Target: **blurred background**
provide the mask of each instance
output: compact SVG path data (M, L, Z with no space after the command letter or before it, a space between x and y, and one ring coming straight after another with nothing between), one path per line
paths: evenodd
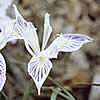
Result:
M27 21L31 21L37 27L40 43L41 44L43 32L44 18L45 13L47 12L50 14L51 24L53 28L53 32L48 44L48 46L51 42L51 41L55 39L57 33L78 33L87 35L93 38L95 40L94 41L90 43L85 45L79 50L75 52L69 53L64 53L60 52L58 56L58 59L52 59L53 65L53 67L49 75L50 76L59 83L65 86L71 86L71 91L70 91L74 97L78 100L100 100L100 87L93 86L87 85L89 86L84 86L78 87L73 85L76 84L96 83L100 84L100 0L14 0L12 4L16 4L20 12L24 17ZM30 87L30 82L31 78L28 73L27 70L27 65L31 57L31 56L27 51L24 45L24 44L23 40L17 40L15 43L9 42L6 46L2 51L3 54L5 58L7 65L7 80L3 90L10 100L24 100L23 96L26 92L28 87ZM44 90L46 91L41 90L41 95L39 96L37 95L37 91L33 81L31 88L32 87L29 94L28 95L27 100L50 100L50 95L51 97L52 91L50 90ZM11 4L11 6L8 10L8 15L13 18L14 18L14 13ZM51 81L47 79L44 84L44 86L52 86L54 85ZM0 93L0 100L6 100L4 96ZM67 99L60 97L58 94L57 100L65 100Z

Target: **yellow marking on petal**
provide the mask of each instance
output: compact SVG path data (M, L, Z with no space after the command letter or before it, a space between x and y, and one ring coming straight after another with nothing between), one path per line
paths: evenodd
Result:
M42 56L40 56L39 59L39 60L42 64L44 61Z
M43 58L42 56L39 57L41 61Z

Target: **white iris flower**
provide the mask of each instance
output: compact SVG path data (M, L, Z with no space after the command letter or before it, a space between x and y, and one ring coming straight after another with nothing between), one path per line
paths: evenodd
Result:
M20 33L20 30L19 32L16 26L16 22L15 24L16 20L12 20L14 21L10 21L8 24L8 21L5 25L4 27L3 25L2 32L0 32L0 50L4 48L7 43L7 42L11 41L15 39L23 39ZM6 66L5 61L1 53L0 54L0 91L1 91L5 83L6 79Z
M13 0L0 0L0 50L4 48L7 43L7 42L17 39L23 39L21 35L16 26L16 20L12 20L11 18L7 16L7 10L11 4ZM6 79L6 64L2 54L0 52L0 91L1 91L5 83Z
M26 47L29 52L33 57L32 58L28 64L28 71L30 76L31 76L35 83L38 90L38 95L40 95L40 90L50 71L52 67L52 62L49 60L53 58L57 58L58 51L59 52L72 52L77 50L81 48L83 44L85 44L92 41L93 39L88 36L79 34L71 34L73 33L65 34L59 34L57 38L52 42L48 48L46 48L46 46L52 31L52 26L51 28L49 17L50 15L47 13L45 14L44 29L43 39L41 51L40 52L40 47L38 38L37 34L36 29L32 23L28 22L26 22L22 16L21 16L16 7L17 6L14 6L15 10L17 23L18 27L21 32L21 33L24 38L25 43Z

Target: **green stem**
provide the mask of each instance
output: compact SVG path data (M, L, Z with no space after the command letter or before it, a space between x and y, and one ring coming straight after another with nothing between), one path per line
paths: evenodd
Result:
M48 86L50 87L46 86L43 86L42 89L45 90L51 90L57 88L54 86ZM63 87L67 89L65 90L71 91L71 89L69 87L65 86Z
M66 57L64 60L64 65L63 66L64 66L64 75L66 73L66 69L68 65L70 60L70 55L72 54L70 52L66 54L65 54L65 57ZM67 59L66 59L67 58ZM66 61L67 61L67 62Z
M55 92L61 96L69 100L70 100L69 96L67 96L59 91L59 89L58 89L53 86L51 87L50 85L49 87L43 86L42 89L45 90L51 90Z
M47 87L48 86L43 86L42 89L45 90L51 90L55 88L56 87L51 86Z
M34 81L30 80L29 84L24 93L23 100L28 100L28 98L32 90L33 82Z
M59 91L55 89L52 88L52 90L56 92L58 94L66 99L70 100L69 96L67 96Z
M5 91L1 91L2 95L4 96L6 100L8 100L8 99L7 95L3 92Z
M61 85L50 77L48 75L48 79L57 86L61 88L63 91L62 86L63 85Z

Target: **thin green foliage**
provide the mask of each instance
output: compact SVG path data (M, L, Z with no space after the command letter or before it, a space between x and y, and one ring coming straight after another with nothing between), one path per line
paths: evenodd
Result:
M48 79L51 81L58 87L67 95L68 95L70 99L68 100L75 100L75 98L69 93L71 92L67 92L69 91L61 85L50 77L48 75Z
M51 96L50 100L56 100L57 96L57 92L55 90L51 95Z
M28 100L28 98L32 90L33 82L34 81L30 80L29 84L24 93L23 100Z
M71 100L70 97L61 92L62 91L58 88L52 90L54 91L51 96L51 100L56 100L57 96L57 94L58 94L63 97L67 100Z
M4 96L5 100L8 100L8 96L6 95L4 91L1 91L1 94Z

